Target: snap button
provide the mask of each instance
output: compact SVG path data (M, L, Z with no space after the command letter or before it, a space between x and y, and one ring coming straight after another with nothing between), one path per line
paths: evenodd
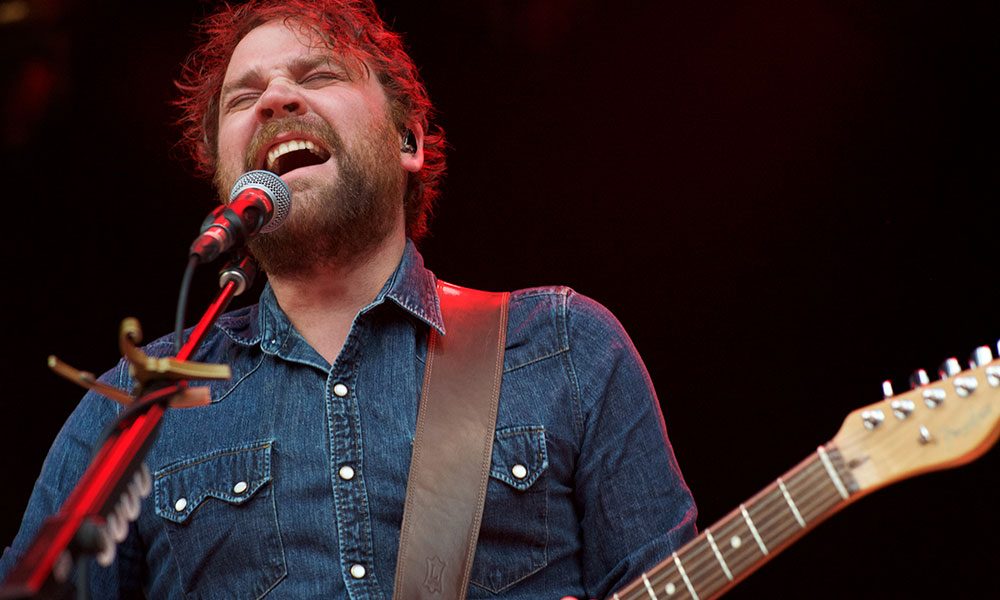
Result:
M236 494L241 494L245 492L248 488L248 484L244 481L239 481L241 482L236 483L232 490Z
M353 479L355 472L351 466L345 465L339 469L339 475L341 479L350 481L349 480Z
M183 512L187 506L188 502L187 502L186 498L180 498L175 502L174 507L177 512Z
M527 469L524 465L518 464L514 464L511 470L513 476L517 479L524 479L527 475Z
M364 566L359 564L355 564L350 567L350 573L352 577L356 579L360 579L364 578L366 574L366 570Z
M334 384L333 390L334 394L339 397L343 397L347 395L349 390L345 384L341 383Z

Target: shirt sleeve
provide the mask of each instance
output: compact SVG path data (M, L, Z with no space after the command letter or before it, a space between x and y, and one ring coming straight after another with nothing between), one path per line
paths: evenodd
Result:
M660 405L647 372L635 348L617 319L604 307L587 297L571 292L566 305L571 363L583 411L584 424L575 484L576 501L582 520L584 581L588 597L603 598L636 579L696 535L696 506L676 461L668 436Z
M32 492L18 532L10 547L6 548L0 560L0 579L4 578L30 546L44 521L56 513L78 482L89 464L96 445L106 425L112 422L119 412L119 404L89 391L68 418L50 448ZM108 567L99 567L92 558L88 569L91 596L97 598L114 598L133 595L129 590L139 591L137 559L141 552L137 550L138 541L133 523L128 538L118 546L114 563ZM121 386L122 365L100 377L102 382Z

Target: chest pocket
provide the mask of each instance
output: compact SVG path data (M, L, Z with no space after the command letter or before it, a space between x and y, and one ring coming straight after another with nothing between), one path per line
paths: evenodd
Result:
M477 548L470 579L471 583L493 593L499 593L547 565L547 500L548 484L545 474L548 464L544 427L526 427L499 428L494 439L491 473Z
M283 578L287 571L278 525L271 473L272 442L265 441L217 451L169 465L154 472L154 501L156 514L162 519L180 574L185 595L192 598L210 597L257 598L263 596Z

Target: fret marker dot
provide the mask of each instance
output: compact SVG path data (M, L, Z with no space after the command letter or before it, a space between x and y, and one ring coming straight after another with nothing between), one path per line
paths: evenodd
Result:
M668 582L665 587L664 590L667 595L672 595L676 592L676 587L674 583L672 582Z
M731 538L730 543L731 547L735 549L740 547L742 541L740 537L736 535L735 535Z

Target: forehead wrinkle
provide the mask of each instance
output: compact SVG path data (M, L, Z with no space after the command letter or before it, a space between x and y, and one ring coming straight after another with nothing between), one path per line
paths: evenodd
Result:
M220 94L221 97L225 97L234 90L260 87L264 79L263 70L260 66L256 66L245 72L234 80L223 84Z
M288 62L287 69L289 74L295 77L301 76L318 67L327 66L336 69L349 79L351 78L351 71L331 55L315 53L309 55L296 57ZM232 81L223 85L220 94L222 98L236 89L264 88L266 79L263 68L258 65L253 67Z

